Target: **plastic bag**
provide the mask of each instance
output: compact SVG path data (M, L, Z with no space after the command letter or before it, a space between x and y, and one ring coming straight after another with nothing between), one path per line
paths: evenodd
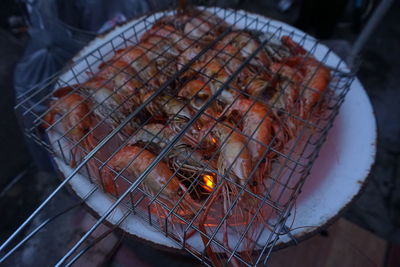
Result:
M151 9L147 1L139 0L55 0L26 0L27 7L30 17L30 38L23 57L17 65L14 74L14 82L17 97L23 97L26 93L43 87L51 76L55 75L80 49L98 34L104 32L133 17L141 15ZM27 144L39 169L43 171L52 171L52 165L46 151L28 138ZM44 104L35 105L38 101L53 89L49 86L46 90L42 90L27 104L34 105L34 112L40 114L47 108ZM16 114L25 128L32 128L34 118L27 115Z
M81 48L98 34L102 33L112 28L117 24L122 23L128 19L142 14L149 11L149 5L146 1L134 0L77 0L73 1L69 0L42 0L38 1L27 1L28 10L30 15L31 27L29 32L31 37L26 49L24 56L17 66L15 73L15 81L17 97L35 86L40 84L58 71L64 66L66 61L73 57Z

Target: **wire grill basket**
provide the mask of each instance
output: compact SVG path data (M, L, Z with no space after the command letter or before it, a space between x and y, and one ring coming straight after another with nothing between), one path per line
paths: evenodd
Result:
M290 233L287 221L297 198L348 90L354 76L343 62L331 59L333 53L310 36L293 31L288 27L277 26L274 22L246 12L215 7L200 7L212 19L215 15L230 24L207 45L195 40L181 53L200 46L198 53L187 62L182 63L171 57L168 49L157 53L154 60L165 62L145 83L150 84L162 75L167 78L133 110L121 116L125 105L139 96L133 94L112 106L104 106L105 102L118 95L118 90L99 101L94 91L82 90L87 80L95 75L105 67L114 67L110 60L123 49L127 51L139 42L142 36L163 16L176 15L177 10L168 10L149 14L135 20L104 36L82 51L75 61L41 87L33 89L19 98L16 108L25 119L25 134L46 149L51 154L64 176L59 186L11 237L2 247L2 250L57 193L77 176L84 177L91 182L92 187L83 198L88 201L95 192L102 192L105 188L103 181L105 174L112 175L110 196L114 202L100 217L96 223L65 255L58 264L71 264L82 254L76 250L83 247L83 243L103 221L109 220L115 209L123 210L123 215L113 224L122 225L128 216L135 216L163 233L179 247L184 249L206 264L255 265L265 263L279 238ZM306 117L282 107L281 100L290 93L290 85L297 81L291 80L274 93L273 97L253 96L232 85L251 63L254 58L267 46L272 47L269 53L278 58L282 52L275 42L287 35L308 50L299 66L304 66L308 58L315 56L320 62L315 71L324 66L329 68L332 77L328 88ZM269 108L260 121L268 120L269 116L278 116L282 121L297 124L296 132L285 145L279 145L279 135L285 132L285 125L277 123L269 144L260 143L252 134L244 134L239 128L245 119L245 115L233 123L227 123L209 114L208 109L219 102L222 94L227 90L235 92L232 104L244 97L252 101L246 113L259 101ZM246 180L232 179L230 172L240 155L236 155L231 166L226 166L225 172L209 163L218 156L226 143L231 141L230 137L239 133L245 137L247 144L256 143L263 151L263 158L270 154L270 171L263 177L265 184L261 193L251 190L259 169L266 161L260 160L253 165ZM229 34L249 33L258 33L260 40L257 48L223 81L207 74L204 68L194 68L195 63L212 49L214 56L209 59L225 54L227 58L222 68L234 61L236 56L228 53L226 46L217 49L215 45ZM157 133L150 132L145 126L157 120L156 113L149 112L149 107L156 106L157 111L170 109L177 96L171 88L182 87L186 82L178 78L186 73L192 73L206 77L207 82L195 95L185 99L179 99L179 110L168 118ZM70 87L65 94L69 96L78 94L82 97L73 109L49 122L46 118L53 107L55 89ZM138 154L117 170L110 165L118 153L131 143L132 137L143 131L149 136L150 142L140 144ZM201 144L211 133L215 127L222 127L229 134L208 157L207 161L196 161L196 153L202 149ZM213 125L208 135L201 135L192 149L178 149L187 135L203 117ZM203 88L212 83L217 89L191 116L182 122L182 115ZM161 164L166 164L173 170L159 190L150 190L146 178L159 168ZM196 178L189 181L180 180L185 190L179 189L172 201L167 199L165 193L178 177L183 177L195 169ZM119 75L132 75L121 87L132 80L139 79L149 66L145 65L135 74L129 73L125 67L115 69L110 79L103 80L100 86L105 86ZM90 110L79 117L66 129L64 122L67 116L86 102L91 102ZM133 177L128 168L132 163L146 158L146 151L153 151L151 160ZM82 123L101 111L102 117L97 116L91 128L78 138L72 137ZM163 130L172 128L178 120L179 125L171 136L162 136ZM304 84L297 101L314 90ZM168 67L175 63L178 69L168 76ZM255 73L266 72L274 79L278 75L262 68ZM90 150L86 147L89 137L94 145ZM163 144L155 148L152 144L157 142ZM154 52L151 47L146 47L146 52ZM175 43L184 42L178 38ZM157 49L161 43L152 46ZM249 205L241 205L245 200Z

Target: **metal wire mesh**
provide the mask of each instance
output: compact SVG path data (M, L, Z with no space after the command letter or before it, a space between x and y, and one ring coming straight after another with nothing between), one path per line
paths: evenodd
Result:
M288 36L309 48L297 70L306 65L308 59L321 50L321 45L311 37L287 30L257 16L244 12L214 7L207 8L209 20L216 16L229 23L220 34L206 44L201 43L201 38L196 39L173 56L170 46L160 52L161 41L150 46L141 46L140 42L142 35L149 31L157 20L164 16L175 15L175 9L149 14L136 20L108 38L91 51L82 51L80 58L43 86L34 89L19 98L17 108L30 123L25 128L25 134L49 151L56 159L57 164L71 165L72 170L63 180L60 185L2 247L2 250L46 204L53 197L78 174L88 178L93 184L93 190L83 199L89 199L93 193L108 189L104 182L104 175L111 175L112 179L108 192L115 201L85 235L65 255L58 264L73 264L89 247L83 247L83 242L118 208L122 208L126 213L115 223L118 227L129 216L133 214L151 225L204 263L209 264L255 265L266 262L279 237L290 233L285 223L293 208L296 199L349 88L353 75L340 60L335 66L328 65L332 52L328 50L318 57L320 62L313 75L323 66L329 67L332 77L328 89L305 116L283 107L281 103L290 92L290 86L297 82L290 79L276 90L272 98L251 95L246 90L259 75L268 75L269 80L276 80L282 68L275 73L265 67L258 68L241 90L233 84L265 46L272 45L283 36ZM226 168L216 168L211 162L217 161L222 149L237 135L244 136L246 145L257 144L263 152L259 160L252 165L246 180L232 179L231 171L242 154L243 148ZM214 72L220 74L226 66L234 63L238 55L227 52L227 45L216 48L216 44L230 33L236 38L249 31L266 33L256 48L223 80L207 73L208 64L218 57L224 57L226 61ZM285 145L279 144L280 135L285 133L285 123L277 123L269 143L262 143L254 137L259 126L248 135L239 129L248 114L258 102L269 108L261 119L260 124L274 116L296 125L296 132ZM244 97L251 103L246 111L236 120L228 122L212 116L208 111L211 106L218 104L223 93L229 90L234 96L231 103L223 109L225 113L240 99ZM53 89L69 87L62 99L78 94L81 98L67 111L50 122L46 118L55 109ZM111 60L117 55L121 58L137 47L146 52L132 61L140 62L149 52L156 55L139 70L131 73L129 65L117 66ZM132 137L141 133L148 135L148 142L141 143L136 154L117 169L111 163L132 141ZM188 74L203 78L204 83L191 97L177 98L173 88L181 88L189 82L181 77ZM227 132L217 148L208 154L205 161L196 160L196 155L218 127ZM206 118L211 126L190 149L180 146L199 121ZM150 188L145 179L162 165L167 164L172 171L158 189ZM136 93L126 94L123 89L139 80L144 83L131 85L139 90L146 86L153 86L154 90L132 110L126 109L141 96ZM186 111L205 89L213 85L216 90L190 117L183 118ZM259 167L263 166L269 154L271 169L264 178L265 184L263 192L256 192L250 188L257 186L256 178ZM178 109L163 120L163 126L154 133L146 129L147 124L161 121L157 116L161 110L164 115L172 108ZM86 82L89 78L96 77L105 69L109 70L108 78L98 81L96 90L87 90ZM173 195L167 193L171 185L196 169L194 179L178 181L184 185ZM66 127L64 121L85 104L91 107ZM293 104L298 106L301 99L316 90L302 83L300 95ZM111 82L116 90L99 100L96 94L99 88L106 88ZM178 61L176 57L195 48L197 52L191 59L183 63ZM167 33L175 38L173 45L182 45L185 37L175 30ZM195 67L197 62L211 50L213 55L203 66ZM161 62L153 73L144 79L151 65ZM112 106L106 104L123 93L125 97ZM144 166L142 171L132 176L131 166L138 170L137 162ZM218 178L209 184L206 179L200 179L206 175ZM89 130L81 126L88 120L93 121ZM143 159L148 156L147 151L152 151L154 157L142 163ZM169 136L162 135L167 128L176 130ZM278 57L281 52L278 47L269 52ZM217 202L218 198L226 201L224 206ZM78 131L83 132L77 139L74 134ZM89 138L93 146L88 149ZM154 114L149 111L150 107L154 107ZM159 77L166 77L161 83Z

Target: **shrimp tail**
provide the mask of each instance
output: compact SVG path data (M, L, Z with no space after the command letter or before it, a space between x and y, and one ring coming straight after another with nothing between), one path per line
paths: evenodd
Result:
M91 151L92 150L96 147L97 143L97 142L94 137L93 133L91 133L86 137L85 142L85 148L87 152ZM89 171L93 176L94 177L99 177L99 169L97 165L96 164L96 160L94 157L87 162Z
M54 124L54 120L56 113L56 112L54 109L50 111L44 116L43 121L45 121L41 124L41 128L46 129L50 127L50 126Z
M44 122L40 126L44 129L50 128L49 127L54 124L54 120L56 115L59 111L58 107L57 106L53 106L50 110L43 118ZM59 98L61 98L72 92L72 87L68 86L60 88L53 92L53 96Z
M117 187L115 182L114 181L114 176L111 171L107 169L103 169L102 174L100 177L101 179L100 183L103 188L104 191L112 195L116 196L118 195L117 191ZM106 166L105 168L107 168Z
M286 45L289 49L292 54L297 55L305 55L307 52L302 46L294 41L293 40L292 38L286 35L284 36L282 36L281 39L282 43Z
M76 154L78 153L78 149L77 147L73 147L75 148L71 149L70 156L70 160L69 165L71 168L75 168L76 166Z
M59 98L63 97L72 92L73 91L73 87L71 86L65 86L67 87L62 87L57 89L57 90L53 92L53 96Z

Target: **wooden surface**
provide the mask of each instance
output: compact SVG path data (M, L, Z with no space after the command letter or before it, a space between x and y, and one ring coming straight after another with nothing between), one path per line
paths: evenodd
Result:
M335 266L346 267L350 266L353 267L383 267L385 259L387 244L386 242L373 234L344 219L340 219L328 228L325 232L302 242L298 245L274 252L272 254L267 266L270 267L311 267L337 267Z

